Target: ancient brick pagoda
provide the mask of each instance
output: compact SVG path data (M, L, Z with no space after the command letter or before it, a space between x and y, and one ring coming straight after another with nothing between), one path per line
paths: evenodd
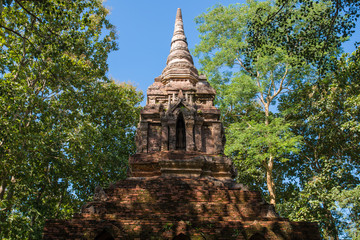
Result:
M223 155L225 139L219 111L213 104L215 92L207 81L205 76L199 75L189 52L182 21L181 10L178 8L175 24L175 29L166 66L162 73L147 90L147 103L141 113L141 118L136 135L137 153L129 159L130 170L128 179L120 181L106 189L96 188L93 200L82 207L81 213L77 214L70 220L48 220L45 226L43 239L93 239L97 240L130 239L292 239L320 239L317 223L292 222L277 215L272 205L265 202L259 192L251 191L233 181L234 173L231 161Z

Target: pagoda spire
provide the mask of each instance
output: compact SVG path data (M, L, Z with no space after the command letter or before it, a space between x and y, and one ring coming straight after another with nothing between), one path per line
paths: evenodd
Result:
M174 29L173 37L172 37L170 53L168 58L167 65L173 58L171 57L178 57L181 55L185 55L189 58L187 60L193 64L193 62L192 58L188 49L188 45L184 30L182 15L180 7L179 9L178 7L177 11Z
M179 9L178 7L175 22L174 31L172 40L171 44L172 43L177 40L180 40L185 42L187 46L187 43L184 31L182 15L180 7Z
M167 81L174 78L180 77L181 78L186 76L183 74L189 75L188 74L192 75L186 77L194 80L198 78L198 73L195 67L194 68L193 60L188 48L188 45L184 30L182 15L181 9L178 7L176 16L173 36L171 42L171 47L169 55L166 63L167 65L163 71L162 76L163 80Z

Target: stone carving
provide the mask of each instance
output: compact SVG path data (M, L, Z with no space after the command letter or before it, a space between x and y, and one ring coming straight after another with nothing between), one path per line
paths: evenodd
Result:
M102 214L106 213L106 209L103 203L97 203L91 202L86 204L81 207L81 213L88 214Z
M96 186L94 195L93 197L94 201L103 201L107 200L107 196L104 190L100 186Z
M220 120L220 112L214 105L215 91L207 81L206 77L198 74L189 51L183 27L181 12L178 12L175 25L174 34L172 39L170 53L167 59L166 66L160 76L156 78L154 83L147 89L148 100L147 104L141 112L141 119L136 136L137 154L144 154L155 152L179 150L187 151L195 151L201 154L223 154L224 144L223 126ZM155 132L153 128L154 124L158 125L160 130ZM201 131L205 127L210 131ZM202 144L205 138L206 144Z

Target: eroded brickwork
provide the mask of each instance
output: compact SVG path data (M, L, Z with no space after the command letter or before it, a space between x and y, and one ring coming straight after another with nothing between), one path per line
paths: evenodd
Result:
M136 178L132 177L118 183L104 190L106 200L99 200L88 203L83 206L82 212L69 221L49 220L46 225L44 239L94 239L105 230L116 239L171 239L181 233L194 239L221 239L248 239L257 234L262 236L266 239L320 239L316 224L308 223L291 222L278 216L274 211L272 205L267 204L262 198L260 192L248 191L243 186L230 181L221 181L214 178L204 178L200 179L192 178L159 177L149 178Z

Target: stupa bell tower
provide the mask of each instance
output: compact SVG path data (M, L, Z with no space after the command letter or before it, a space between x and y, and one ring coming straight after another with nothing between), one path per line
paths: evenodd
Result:
M178 8L175 23L174 33L171 42L171 49L164 69L162 73L147 90L147 104L141 112L141 119L138 127L136 140L137 148L137 154L130 158L131 171L132 176L142 177L155 176L185 176L200 177L211 176L219 178L230 178L232 170L230 160L223 156L225 140L223 127L220 121L220 112L214 105L215 91L208 82L205 76L199 75L189 51L187 41L185 36L181 11Z

